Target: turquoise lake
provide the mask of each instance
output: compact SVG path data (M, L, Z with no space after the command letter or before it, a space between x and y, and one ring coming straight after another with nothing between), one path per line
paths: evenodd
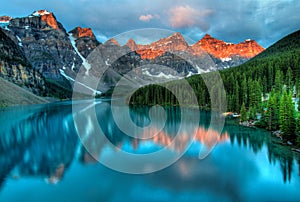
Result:
M147 137L156 132L157 136L147 140L139 140L125 134L115 122L117 118L121 123L124 116L123 105L119 107L113 117L110 100L98 100L91 103L87 101L61 102L45 105L4 108L0 109L0 202L23 201L177 201L300 201L300 156L289 148L276 143L276 139L268 132L263 130L238 126L234 120L227 120L221 133L208 128L212 114L208 112L187 109L188 118L181 119L180 109L175 107L165 108L165 113L153 111L152 116L148 107L138 107L130 108L129 114L132 122L141 127L150 125L150 117L153 123L143 135ZM110 166L118 166L126 171L144 169L139 163L131 159L127 160L120 160L116 159L122 149L125 153L140 155L159 152L173 141L177 141L158 159L162 169L155 169L155 165L147 164L145 174L132 174L119 172L110 168ZM180 154L179 159L169 165L163 164L170 161L169 156ZM96 125L101 128L105 137L97 136ZM204 158L199 158L201 151L207 152ZM195 125L192 120L196 120L198 115L200 122ZM166 122L160 131L161 122L165 118ZM97 161L111 163L109 167ZM187 131L179 134L180 138L174 139L177 134L182 131ZM115 145L114 149L107 145ZM95 115L95 121L90 115Z

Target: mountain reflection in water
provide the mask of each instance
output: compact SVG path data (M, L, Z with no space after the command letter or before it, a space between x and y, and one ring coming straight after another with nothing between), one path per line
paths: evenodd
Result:
M229 160L238 158L239 155L251 153L255 155L264 151L270 165L279 164L283 182L291 182L294 171L299 172L300 159L298 154L294 153L288 148L272 143L273 140L269 134L263 131L241 127L227 122L222 134L208 127L211 114L207 112L201 112L199 126L193 129L189 119L181 123L180 109L171 107L166 108L167 121L164 129L160 130L154 126L144 131L139 137L148 137L157 134L149 139L137 139L126 135L117 127L112 116L109 102L100 102L95 106L98 123L107 138L100 137L95 134L94 125L90 123L89 113L82 115L80 124L85 125L84 135L85 139L80 139L91 146L88 152L82 145L75 127L71 103L61 103L41 106L27 107L17 107L5 109L0 112L0 121L2 126L0 130L0 189L5 187L5 182L9 179L38 178L45 179L45 183L56 184L62 180L68 180L66 175L73 164L94 165L107 151L108 140L118 148L110 151L117 153L121 150L140 154L158 151L167 145L174 152L183 152L190 146L183 157L174 165L156 174L165 178L165 182L174 183L165 185L171 187L180 185L168 180L170 174L178 172L186 180L193 176L197 176L208 184L200 186L210 186L209 177L214 178L218 173L228 180L230 172L226 178L222 172L222 168L212 164L210 156L203 161L198 160L199 151L201 147L212 151L217 141L216 154L225 144L239 150L231 156L227 156L234 152L217 154L228 160L228 164L236 162ZM150 120L147 107L137 107L130 110L131 119L138 125L147 126ZM178 134L179 138L174 139L178 132L180 124L188 131L192 131L193 134L185 133ZM191 120L193 117L193 108L189 111ZM222 160L217 163L225 167ZM191 134L194 142L189 142ZM203 167L196 166L198 161ZM300 181L300 177L296 177L295 181ZM186 187L192 186L186 183ZM197 171L192 168L198 167ZM272 169L277 169L276 165ZM218 185L214 184L214 189ZM176 168L176 172L172 170Z

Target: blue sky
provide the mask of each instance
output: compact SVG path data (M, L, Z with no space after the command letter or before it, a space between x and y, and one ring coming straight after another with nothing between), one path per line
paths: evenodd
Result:
M209 33L214 37L230 42L237 43L249 38L254 39L263 46L267 47L286 35L300 29L300 0L149 0L105 0L51 0L47 1L35 0L9 0L1 3L0 15L8 15L14 17L20 17L29 15L35 10L46 9L54 13L57 18L64 26L68 31L77 26L91 27L98 39L102 42L111 37L134 29L155 28L166 29L179 32L195 41L201 39L205 33Z

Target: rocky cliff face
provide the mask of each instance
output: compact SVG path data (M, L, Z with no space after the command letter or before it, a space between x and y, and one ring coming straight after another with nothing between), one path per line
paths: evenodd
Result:
M98 46L87 58L91 63L90 76L93 76L97 78L102 77L101 83L105 85L98 89L102 92L114 86L119 80L122 77L132 81L138 85L142 85L152 83L169 81L169 80L182 78L189 75L200 73L202 70L205 71L210 67L215 66L208 54L198 57L188 54L186 51L189 47L179 32L149 45L142 45L136 44L134 40L130 39L123 47L114 39L110 39L105 43ZM198 65L199 69L193 65Z
M29 62L24 55L23 51L4 33L2 29L0 29L0 76L5 79L18 85L36 94L41 95L45 95L46 90L45 87L45 83L44 79L41 74L35 71Z
M38 11L27 17L11 19L7 27L6 32L24 52L25 56L34 68L47 79L62 81L63 77L60 73L59 69L67 69L70 71L74 71L78 70L82 63L82 60L74 50L68 35L62 25L58 22L53 14L44 10Z
M81 55L85 58L100 44L97 40L91 28L86 28L76 27L76 28L70 31L71 37L74 37L75 39L75 45Z
M206 51L215 57L220 59L229 58L233 56L239 56L245 58L251 58L255 56L264 50L264 49L253 40L248 39L243 42L236 44L231 43L227 43L221 40L216 39L207 34L202 38L202 39L192 46L192 48L197 55L197 50L200 48Z
M262 47L253 40L248 39L243 42L237 44L229 43L214 38L207 34L205 36L191 47L191 53L195 55L202 54L203 50L207 52L216 59L217 65L226 67L236 66L241 64L262 52L265 49Z
M131 48L131 50L135 51L140 55L142 59L148 59L150 60L163 55L163 54L167 52L182 51L186 51L189 47L183 37L180 33L176 33L166 38L163 38L159 40L148 45L137 45L132 39L127 42L127 46Z

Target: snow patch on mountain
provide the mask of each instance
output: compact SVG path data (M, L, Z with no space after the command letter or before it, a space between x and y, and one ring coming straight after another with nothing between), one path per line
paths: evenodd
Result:
M209 69L205 70L201 69L198 65L195 65L198 72L196 73L198 74L207 73L211 71ZM211 67L210 67L210 69L215 69ZM194 74L193 73L193 75L194 75Z
M148 70L146 70L142 72L144 73L142 74L152 77L160 78L173 79L177 79L181 78L179 76L175 76L170 74L167 75L162 72L161 72L158 74L157 75L151 74L150 73Z
M65 73L63 69L59 69L61 75L66 78L66 79L70 81L75 82L80 85L92 91L94 95L99 94L103 93L102 92L94 89L80 82L76 81Z
M69 37L69 38L74 49L78 55L79 55L83 62L82 65L85 67L86 71L86 75L88 75L89 71L91 67L91 66L83 56L81 55L76 46L76 42L75 39L71 33Z
M34 11L36 12L32 13L32 16L41 16L50 14L51 13L46 10L40 10L38 11Z
M4 30L11 31L7 26L3 28L6 29Z
M105 64L108 66L109 66L111 65L107 62L111 59L107 58L109 59L105 60Z
M73 72L74 71L75 65L74 61L72 66L71 68Z
M16 36L17 40L19 41L18 45L22 47L23 47L22 41L19 36Z
M232 60L232 58L221 58L221 61L224 62L228 62Z

